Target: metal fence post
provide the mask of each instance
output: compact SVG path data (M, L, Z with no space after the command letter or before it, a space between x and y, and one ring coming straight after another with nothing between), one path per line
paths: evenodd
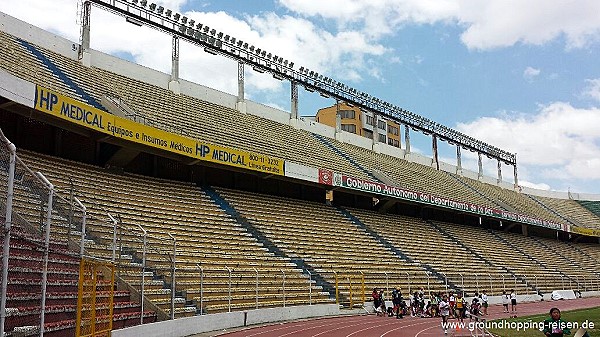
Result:
M254 266L253 268L255 272L256 278L255 301L255 305L256 309L258 309L259 295L259 275L258 271Z
M232 284L231 280L232 278L231 273L232 273L230 268L226 265L225 267L228 272L228 312L231 312L231 284Z
M171 233L167 233L169 237L173 240L173 248L172 269L171 300L171 319L174 320L175 316L175 300L176 282L175 278L176 264L176 239Z
M40 315L40 336L44 336L45 326L44 328L45 320L45 305L46 301L47 281L48 267L49 251L50 235L50 231L52 216L52 211L54 188L53 184L49 182L41 172L37 172L38 177L46 184L49 190L48 194L47 213L45 229L44 254L43 262L42 281L42 287Z
M408 286L408 294L412 293L411 292L411 281L410 274L407 272L405 272L407 276Z
M0 336L4 336L4 326L6 314L6 306L9 256L10 248L10 239L12 224L13 193L14 189L14 180L16 160L16 146L9 141L0 133L9 151L9 161L8 174L7 191L6 208L4 230L4 237L2 263L3 267L2 276L2 285L0 303Z
M283 275L282 289L283 299L283 307L287 306L286 305L286 300L285 287L285 283L286 275L284 271L285 270L280 269L280 270Z
M80 249L80 257L83 258L85 250L85 244L86 228L86 224L87 208L81 203L77 197L73 197L73 199L79 206L82 210L83 213L82 218L81 236Z
M387 272L384 272L386 281L386 297L389 293L389 276Z
M309 305L312 305L312 276L311 272L307 270L307 272L309 276Z
M493 287L492 282L493 284L492 279L492 277L490 273L488 273L488 275L490 283L490 296L494 295L493 294Z
M142 262L141 289L141 311L140 324L143 324L144 307L145 283L145 279L146 257L147 236L147 232L142 226L138 224L139 229L143 232L143 247Z
M465 293L464 288L464 277L462 273L459 273L459 274L461 278L461 285L463 297L464 297Z
M335 293L336 303L339 307L339 289L338 276L337 271L334 271L335 279Z
M200 315L204 315L203 296L204 276L204 271L203 267L199 264L197 264L198 269L199 267L200 273Z
M113 224L113 232L112 251L112 262L115 263L116 263L116 259L117 231L117 225L118 223L116 219L109 213L108 212L108 216L110 220Z

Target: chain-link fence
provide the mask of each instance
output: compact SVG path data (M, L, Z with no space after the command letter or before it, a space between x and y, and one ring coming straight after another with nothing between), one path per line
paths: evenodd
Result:
M14 147L0 131L0 185L2 198L0 202L5 225L1 234L3 243L2 263L3 267L2 282L2 318L0 333L9 333L14 336L37 334L42 335L46 332L61 330L67 331L75 327L78 266L79 260L77 256L69 251L68 232L71 227L81 230L84 220L85 209L71 203L54 193L53 185L40 173L32 171L14 152Z

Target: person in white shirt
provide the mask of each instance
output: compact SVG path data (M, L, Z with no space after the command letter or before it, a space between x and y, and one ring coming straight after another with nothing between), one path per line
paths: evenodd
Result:
M517 304L517 296L514 290L515 289L511 290L510 298L511 300L511 310L514 314L515 313L517 312L516 308Z
M505 313L509 313L509 301L510 297L509 296L506 292L507 291L503 291L502 300L503 308L503 312Z
M482 294L481 293L481 298L483 311L483 315L487 316L488 314L488 296L485 290L484 290Z
M447 328L448 318L450 311L450 306L448 302L448 298L445 294L440 302L439 301L438 307L440 315L442 318L442 328L444 329L444 333L447 334Z

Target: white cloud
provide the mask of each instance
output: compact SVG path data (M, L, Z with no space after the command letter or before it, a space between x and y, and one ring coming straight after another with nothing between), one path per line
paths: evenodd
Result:
M490 49L511 46L518 43L540 45L557 38L564 36L567 48L580 48L598 41L600 33L600 21L596 18L600 10L600 2L593 0L583 0L579 2L534 0L527 1L515 0L445 0L441 1L405 0L356 0L352 1L336 0L325 1L319 0L279 0L282 4L291 10L306 16L319 16L323 18L336 20L340 27L361 25L371 36L378 37L390 33L406 24L415 23L419 24L444 23L456 23L465 28L460 38L469 49Z
M586 83L589 85L583 90L582 94L584 97L588 97L600 102L600 78L596 78L598 79L586 79Z
M583 109L574 107L570 103L558 102L541 106L536 114L532 115L505 113L499 117L482 117L470 123L464 123L457 125L457 129L476 138L512 152L517 152L517 164L521 166L535 165L538 169L534 172L530 172L529 181L535 176L538 178L566 180L589 179L600 179L600 132L600 108Z
M528 81L531 81L541 73L540 69L533 68L529 66L524 70L523 74L523 78Z

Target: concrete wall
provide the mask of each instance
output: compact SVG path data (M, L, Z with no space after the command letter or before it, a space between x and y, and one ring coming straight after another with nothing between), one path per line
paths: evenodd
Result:
M0 29L5 32L37 45L51 50L75 60L78 60L78 51L79 45L66 39L17 19L4 13L0 12Z
M247 113L255 115L263 118L272 120L282 124L289 124L290 117L290 113L285 111L281 110L268 106L258 103L250 101L246 101L247 107ZM237 99L237 97L234 98Z
M317 182L318 184L319 178L319 174L318 169L314 167L310 167L300 164L294 162L286 161L285 166L285 176L287 177L299 179L306 181Z
M370 150L372 149L372 139L366 138L349 132L341 131L335 135L336 140L345 143L354 145L358 147L364 148Z
M149 337L180 337L207 332L242 327L251 325L309 318L332 316L340 315L340 311L337 304L319 304L321 305L303 306L298 306L275 308L260 309L227 313L222 313L191 317L153 323L116 330L112 330L112 336L117 337L136 337L140 336Z
M0 70L0 96L4 97L20 104L33 108L34 104L36 88L34 84L16 77L1 69Z
M289 123L292 127L310 132L321 135L325 137L332 138L332 140L335 136L335 129L329 126L321 124L308 118L301 118L297 119L289 119Z

